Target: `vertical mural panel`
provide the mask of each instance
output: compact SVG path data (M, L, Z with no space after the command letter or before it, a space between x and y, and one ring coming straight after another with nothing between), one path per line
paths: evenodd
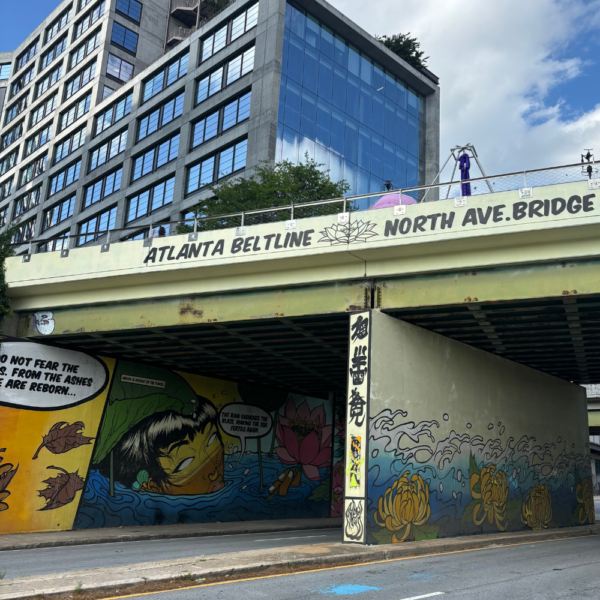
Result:
M365 511L367 496L368 419L369 411L369 385L371 374L370 356L371 338L371 311L351 314L349 336L349 359L346 416L346 461L344 515L344 541L349 542L366 543L366 528Z
M106 399L107 387L114 365L113 359L97 359L81 353L15 340L2 342L0 349L0 533L11 533L68 529L72 528L86 478Z
M400 321L380 313L373 313L372 364L370 399L367 530L369 542L383 544L451 536L584 525L595 522L585 395L583 388Z

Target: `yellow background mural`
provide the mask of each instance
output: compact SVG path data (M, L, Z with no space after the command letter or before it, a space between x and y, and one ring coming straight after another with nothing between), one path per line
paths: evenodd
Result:
M50 510L43 510L48 501L37 492L48 487L44 480L58 477L61 472L47 467L56 466L70 473L78 472L79 476L85 479L94 447L93 443L85 444L61 454L55 454L43 447L34 461L33 457L46 435L56 423L64 422L71 424L80 421L86 426L81 432L83 436L96 438L109 387L107 386L97 397L85 403L66 409L46 411L0 406L0 448L5 448L2 464L11 463L17 470L6 490L11 493L4 501L10 508L0 512L0 529L2 533L13 533L71 529L73 524L82 491L77 491L74 500L63 506ZM109 370L109 380L112 376L115 363L114 359L104 358L104 362Z

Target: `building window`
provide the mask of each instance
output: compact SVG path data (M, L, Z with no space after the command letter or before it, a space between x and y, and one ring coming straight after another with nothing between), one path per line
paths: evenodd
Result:
M15 201L13 219L17 218L39 205L41 192L41 185L40 185Z
M83 209L84 209L120 190L122 177L122 167L117 170L103 177L85 188L84 201Z
M10 98L12 98L22 91L31 81L34 75L35 67L31 65L31 67L18 77L11 85L10 94Z
M246 164L247 140L244 140L236 144L220 151L215 155L205 158L200 162L188 169L188 180L186 188L186 194L192 193L204 187L213 183L221 178L244 169Z
M116 0L116 11L128 17L139 24L141 15L141 9L142 5L135 0Z
M169 139L155 146L144 153L134 158L133 163L133 170L132 181L139 179L171 161L177 158L179 142L179 133Z
M117 207L115 206L98 214L90 219L80 224L79 229L79 235L77 241L77 247L90 242L95 241L115 228L116 217L117 211Z
M102 98L103 100L105 99L113 93L114 93L115 90L105 85L103 89L103 94Z
M24 130L24 121L20 121L19 123L15 125L0 138L0 151L3 151L16 141L22 137Z
M24 156L28 156L39 149L39 148L47 143L51 139L52 135L52 130L53 126L51 122L48 125L37 132L37 133L26 140L25 147Z
M219 68L215 70L198 82L198 86L196 99L196 103L200 103L253 70L255 49L252 47L246 51Z
M173 194L175 177L172 177L166 181L152 187L129 199L127 212L126 223L129 223L141 217L147 216L173 202Z
M28 47L17 59L17 71L24 67L37 53L39 48L39 37L35 42Z
M71 106L67 111L60 114L59 119L59 132L62 131L71 125L90 110L92 93L91 92Z
M143 94L142 101L145 102L179 79L187 74L189 53L180 57L166 67L162 69L151 78L143 83Z
M81 19L76 23L73 41L78 39L86 32L103 16L105 9L105 0L101 1Z
M236 17L211 35L206 38L202 41L202 61L206 60L251 29L257 24L258 10L258 3L257 3Z
M71 7L65 11L46 29L45 36L45 43L47 43L56 37L66 26L69 22L71 18Z
M133 94L131 91L130 93L118 100L98 115L96 121L95 135L98 135L119 121L131 112Z
M48 197L50 197L61 191L71 184L79 179L81 164L81 159L69 166L50 178L50 187Z
M219 156L218 175L218 180L244 168L246 163L247 145L247 140L245 140L231 147L220 152Z
M80 148L85 143L86 127L84 126L60 142L56 144L55 149L54 164L56 164Z
M94 0L78 0L78 11L80 11L91 3Z
M40 122L48 115L53 111L56 106L57 96L57 92L33 109L31 113L30 128L34 126Z
M44 211L43 216L42 231L45 231L61 223L73 215L76 196L72 195L71 197L64 200Z
M69 245L69 230L65 230L57 235L54 239L45 242L38 245L38 252L41 253L56 251L59 251L63 249L68 249Z
M130 63L112 54L108 55L107 74L121 81L126 82L130 80L133 76L134 66Z
M70 59L69 68L71 69L79 64L98 47L100 43L101 32L99 28L95 33L76 48L70 55Z
M34 100L38 98L49 90L53 86L58 82L62 75L62 63L49 72L36 86L34 96Z
M28 104L28 100L29 94L28 94L18 100L11 106L6 110L5 125L6 126L27 108Z
M43 155L45 156L40 157L33 161L28 165L20 171L19 180L19 186L17 187L22 187L44 173L45 169L46 169L47 155Z
M9 79L11 71L11 65L9 64L0 64L0 80L5 80Z
M91 81L94 79L96 72L96 64L95 62L80 71L72 78L68 81L65 90L65 100L71 97Z
M28 241L33 238L35 231L35 227L36 219L35 217L20 225L17 229L15 233L12 238L12 243L15 244L24 243Z
M17 164L18 154L18 148L12 152L6 155L4 158L0 159L0 175L4 175L7 171L11 169Z
M236 99L195 123L193 127L192 138L192 149L220 134L241 122L249 118L250 111L251 91Z
M6 180L2 182L0 182L0 200L2 200L10 195L12 192L13 177L11 177Z
M47 67L66 49L67 43L67 39L66 35L48 50L42 55L41 66L41 71Z
M138 38L137 34L117 22L113 22L113 26L111 38L111 42L121 47L135 55L137 50Z
M124 130L91 152L90 168L89 169L90 172L95 169L101 166L125 150L127 141L127 130Z
M8 217L8 205L7 205L0 209L0 227L4 227L7 223Z
M139 120L138 141L143 139L181 115L183 110L184 92L161 105L152 112Z

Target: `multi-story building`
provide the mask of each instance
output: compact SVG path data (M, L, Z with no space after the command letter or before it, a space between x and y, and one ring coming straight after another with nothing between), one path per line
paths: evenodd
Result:
M251 173L260 161L302 161L307 154L329 169L333 180L348 180L351 195L381 191L386 181L398 188L430 182L437 174L439 151L439 90L436 78L428 70L415 70L323 0L303 0L295 5L282 0L217 0L212 5L193 0L66 0L14 53L0 54L0 64L6 85L0 133L0 227L18 221L16 240L20 252L53 250L98 242L111 229L121 239L147 235L151 224L179 221L210 191L209 186L225 178Z

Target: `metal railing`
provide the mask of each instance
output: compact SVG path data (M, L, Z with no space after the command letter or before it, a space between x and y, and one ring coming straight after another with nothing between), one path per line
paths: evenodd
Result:
M179 8L198 8L200 0L171 0L171 12Z
M182 40L187 39L190 35L196 31L197 27L195 26L188 28L183 27L179 26L170 27L168 32L167 39L167 44L174 39Z
M439 183L354 196L298 203L213 216L200 216L183 220L134 225L122 228L100 231L93 234L81 234L32 239L11 245L17 247L29 246L29 254L35 253L35 247L57 240L69 239L69 247L85 247L99 242L103 244L132 241L126 237L128 233L153 234L149 237L162 237L159 229L164 228L165 236L188 233L250 226L333 214L377 209L379 204L388 207L400 204L410 204L462 197L462 185L470 183L472 196L575 182L588 180L588 175L580 163L567 165L477 178L464 181ZM94 236L94 240L78 245L77 240ZM599 172L596 168L600 161L593 164L594 173Z

